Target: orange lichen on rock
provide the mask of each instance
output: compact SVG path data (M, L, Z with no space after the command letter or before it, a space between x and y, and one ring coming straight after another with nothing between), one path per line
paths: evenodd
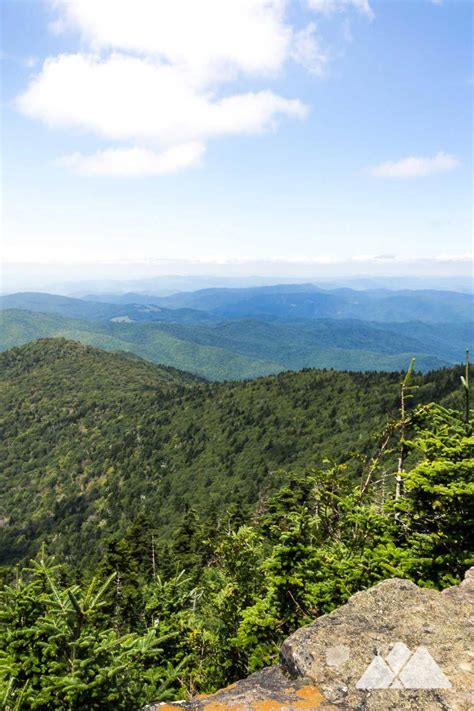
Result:
M284 709L316 709L320 706L321 702L325 700L317 687L309 685L297 691L291 687L285 688L284 692L288 695L288 699L284 700L266 699L259 700L252 702L251 707L254 711L281 711ZM299 700L295 700L295 696L299 697Z
M280 698L271 698L270 693L268 698L237 700L233 701L231 697L224 701L215 701L208 697L210 700L200 699L204 711L225 711L225 709L232 711L285 711L289 709L317 709L325 699L318 688L312 685L307 685L298 689L292 687L288 687L280 691Z
M256 701L252 703L252 707L253 711L280 711L286 707L288 707L288 704L283 702L270 699Z
M308 685L298 690L296 694L301 700L293 703L293 708L298 709L313 709L318 707L325 699L318 688L312 685Z
M308 709L332 708L326 705L325 700L318 687L314 686L308 679L291 679L279 665L255 673L248 678L235 683L211 695L196 697L187 701L150 706L141 711L171 711L177 708L188 711L288 711L294 709Z

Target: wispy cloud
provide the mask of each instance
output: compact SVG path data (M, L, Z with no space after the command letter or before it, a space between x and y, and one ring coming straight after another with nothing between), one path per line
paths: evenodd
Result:
M406 179L424 177L451 172L461 165L459 159L454 155L443 152L438 152L435 156L429 157L418 157L412 156L394 161L387 161L372 167L368 170L373 176L381 178L391 178Z
M301 65L308 71L313 74L322 75L329 59L328 55L322 48L316 37L316 27L314 23L310 23L303 29L295 33L291 54L291 58Z
M364 14L371 19L375 16L370 5L369 0L308 0L308 5L312 10L326 14L330 14L336 12L340 12L352 8Z
M59 162L76 174L82 175L124 177L153 176L171 174L198 164L205 150L204 146L197 142L174 146L159 153L144 149L138 148L110 149L99 151L93 155L87 156L77 153L62 157Z

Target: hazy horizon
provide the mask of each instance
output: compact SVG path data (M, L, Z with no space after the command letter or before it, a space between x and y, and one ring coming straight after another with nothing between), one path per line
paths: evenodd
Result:
M353 288L424 289L437 289L459 291L474 291L472 263L466 260L457 262L428 260L424 264L421 272L419 260L410 263L384 259L370 261L362 260L357 261L318 263L314 261L292 263L278 260L209 262L178 260L145 260L141 262L79 263L38 264L34 263L4 264L0 285L0 292L5 294L20 291L45 291L67 295L104 292L124 293L130 291L157 293L160 288L164 291L182 291L213 287L242 287L278 284L312 282L330 286L349 286Z

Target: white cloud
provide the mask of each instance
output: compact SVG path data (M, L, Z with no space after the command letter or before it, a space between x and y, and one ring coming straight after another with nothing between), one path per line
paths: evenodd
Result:
M328 61L328 56L322 49L316 39L315 35L316 29L314 23L310 23L302 30L295 33L292 47L291 56L296 62L300 64L311 73L318 75L323 73L325 66Z
M167 146L179 143L238 133L257 133L273 127L280 115L304 117L308 109L298 100L288 100L269 91L231 95L217 100L212 93L199 90L187 75L175 67L136 57L115 54L103 60L97 56L77 54L60 56L46 61L41 72L17 102L19 109L29 116L41 119L52 126L68 126L77 127L114 140L132 140L146 146Z
M99 151L93 155L87 156L77 153L61 158L59 163L70 169L73 173L81 175L123 177L156 176L170 174L197 164L205 151L203 144L193 142L172 147L159 153L144 149L138 148L110 149Z
M286 0L99 0L50 0L60 14L59 30L78 29L86 43L95 50L116 49L157 57L196 75L203 82L212 81L231 72L257 74L277 72L286 61L292 37L292 27L284 21Z
M80 53L60 55L48 58L15 104L20 111L53 127L75 128L115 142L127 142L127 146L114 146L98 152L95 156L68 155L61 163L80 173L138 174L139 166L148 174L160 174L163 156L172 148L181 149L183 144L204 144L208 139L235 134L255 134L275 128L282 117L305 118L309 109L298 99L283 97L266 88L233 94L231 82L247 78L267 80L278 75L288 60L297 61L312 73L321 74L328 58L321 48L313 22L302 28L294 27L287 19L288 0L140 0L48 0L55 13L54 32L75 32L80 35L83 48ZM367 0L309 0L310 9L327 12L327 5L354 7L367 14L370 9Z
M325 14L329 14L346 10L352 8L364 14L371 19L375 16L371 8L368 0L308 0L308 6L314 11Z
M397 161L388 161L380 164L369 169L369 171L374 177L391 178L412 178L423 177L450 172L460 166L460 162L456 156L442 152L438 152L434 157L409 157L401 159Z

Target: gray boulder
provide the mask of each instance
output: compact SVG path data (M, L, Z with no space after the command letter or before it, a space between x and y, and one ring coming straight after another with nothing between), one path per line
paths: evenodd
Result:
M263 670L213 695L179 703L149 705L147 711L169 711L178 708L196 711L203 709L210 711L285 711L291 709L339 709L347 711L466 711L474 709L474 655L473 634L474 568L470 568L462 584L442 591L420 588L408 580L391 579L356 594L345 605L292 634L282 645L279 665Z

